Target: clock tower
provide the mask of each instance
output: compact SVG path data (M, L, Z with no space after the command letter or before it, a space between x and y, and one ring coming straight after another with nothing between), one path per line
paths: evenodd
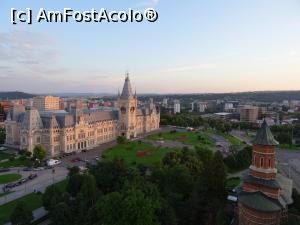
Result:
M125 81L121 95L118 96L119 118L119 134L120 136L124 136L128 139L133 138L137 136L136 127L136 120L137 114L136 116L137 106L137 99L136 94L133 94L129 77L129 75L127 72L125 79Z

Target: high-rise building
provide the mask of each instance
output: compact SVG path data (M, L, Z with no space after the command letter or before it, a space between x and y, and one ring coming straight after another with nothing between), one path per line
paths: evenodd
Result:
M173 108L174 112L174 115L176 113L180 113L180 109L181 111L180 106L180 101L178 100L174 100L174 110Z
M166 98L164 98L162 102L162 106L165 107L169 106L168 105L168 99Z
M277 173L276 164L276 152L275 148L278 143L274 138L268 126L266 121L264 121L253 142L252 163L249 169L249 172L243 179L242 191L238 195L238 203L239 225L279 225L281 221L287 214L288 205L293 202L291 195L292 195L292 180L285 177L279 173Z
M49 96L38 96L33 98L33 105L36 109L40 111L44 111L59 110L60 108L60 101L59 97Z
M240 107L239 106L240 120L241 122L245 122L256 123L258 119L259 113L259 107L255 106L248 105Z

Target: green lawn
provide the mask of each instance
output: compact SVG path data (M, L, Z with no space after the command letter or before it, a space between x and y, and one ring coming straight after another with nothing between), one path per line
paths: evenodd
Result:
M226 184L226 189L230 191L238 186L241 182L240 178L238 177L235 177L227 179Z
M18 202L23 201L28 205L28 207L32 210L36 209L42 206L42 194L37 194L33 193L28 195L27 195L16 200L0 206L0 224L5 224L3 223L9 222L11 214L18 203Z
M148 139L153 140L161 140L159 139L177 141L183 143L183 144L194 145L202 145L200 144L212 146L213 145L213 141L210 136L203 132L174 132L176 133L164 132L166 133L156 134L155 134L148 136Z
M66 188L68 181L68 179L64 179L66 180L63 180L59 182L54 184L55 185L62 191L64 191Z
M115 158L122 158L128 166L129 165L133 163L142 164L143 164L147 166L153 165L155 163L161 161L161 160L165 155L167 153L175 150L176 149L168 148L157 148L148 143L138 142L129 142L125 144L120 144L104 152L103 158L106 160L112 160ZM141 152L147 152L147 154L143 156L138 156L136 155L138 151Z
M278 148L279 147L281 149L296 150L300 150L298 149L300 148L295 145L283 144L279 144Z
M9 221L10 220L10 216L18 203L18 202L23 201L26 203L31 210L34 210L38 208L42 207L42 194L38 194L32 193L18 199L8 203L0 206L0 224L3 224ZM66 179L64 180L59 182L53 185L57 185L60 190L65 190L68 180Z
M1 152L0 155L0 161L5 159L9 159L12 155L13 157L13 155L6 153Z
M0 184L4 184L8 183L13 182L20 179L22 176L20 174L12 173L10 174L8 174L0 175Z
M243 145L243 142L239 139L235 137L230 134L222 133L217 133L222 136L232 145Z
M4 162L0 163L0 168L18 167L21 166L29 166L31 163L32 162L28 159L23 160L19 158L17 159L12 160L14 161L9 161L11 160Z

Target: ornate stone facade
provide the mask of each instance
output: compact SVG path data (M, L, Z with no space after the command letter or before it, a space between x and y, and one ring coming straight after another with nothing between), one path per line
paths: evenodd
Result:
M88 150L100 144L116 140L117 137L122 135L129 139L148 132L159 129L160 115L159 108L155 106L152 100L147 104L143 106L138 106L137 96L132 91L129 77L127 74L122 93L118 98L118 107L107 109L83 109L81 102L76 102L75 106L67 112L63 110L49 111L39 111L33 107L27 108L21 105L13 106L9 112L5 122L6 132L6 145L16 148L32 151L35 145L42 144L47 150L50 157L65 153L86 149Z

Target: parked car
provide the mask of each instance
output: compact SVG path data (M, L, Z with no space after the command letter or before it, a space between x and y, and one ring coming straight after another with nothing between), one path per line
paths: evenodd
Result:
M52 166L60 164L62 162L60 160L50 159L48 160L47 161L47 166Z
M27 177L31 180L37 177L37 174L31 174Z
M36 168L32 169L35 171L40 171L46 169L43 167L38 167Z
M2 168L4 169L0 169L0 173L5 172L9 172L11 170L8 168Z
M24 171L32 171L34 169L30 167L27 167L22 170Z
M84 153L86 153L88 151L85 149L81 151Z
M95 159L97 161L101 160L100 159L99 156L96 156Z
M73 163L80 162L81 160L81 159L77 157L78 158L74 158L70 161Z

